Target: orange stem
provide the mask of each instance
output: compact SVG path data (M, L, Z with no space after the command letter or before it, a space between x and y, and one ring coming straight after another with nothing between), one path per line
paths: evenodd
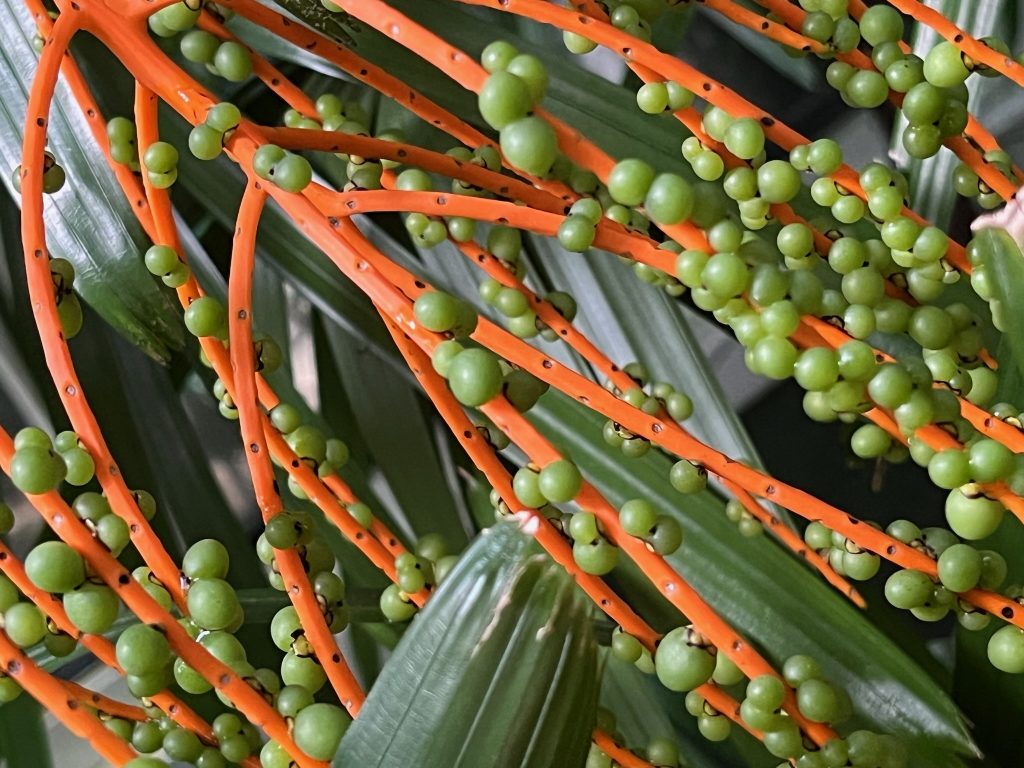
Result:
M85 687L71 680L61 680L62 684L68 695L74 697L80 702L97 710L97 713L136 722L145 721L149 719L144 709L136 705L129 704L115 700Z
M249 181L243 195L236 223L229 280L228 309L231 366L234 372L235 391L232 396L239 413L243 443L257 502L265 522L284 511L281 500L275 489L274 471L270 459L260 415L256 383L256 363L252 334L252 282L257 229L266 198L260 183ZM341 702L353 717L357 715L365 696L344 658L320 608L297 551L293 549L275 550L275 557L289 597L297 612L303 629Z
M860 608L866 608L866 602L855 587L834 570L827 560L808 547L799 534L783 524L777 517L766 510L746 491L727 480L722 483L732 493L748 512L776 535L795 554L809 563L826 578L828 582Z
M469 147L495 144L488 137L428 99L383 69L362 58L349 49L302 25L296 24L268 8L252 0L224 0L221 5L234 10L242 16L301 48L323 58L359 80L399 103L430 124L457 138Z
M790 48L807 53L829 54L832 50L827 45L806 37L798 32L750 10L730 0L700 0L704 5L715 10L738 25L745 27Z
M653 768L652 764L636 755L628 749L620 746L605 732L596 728L592 733L592 741L607 755L624 768Z
M394 321L381 312L393 339L433 404L476 466L513 512L522 512L532 515L537 524L534 535L551 557L571 574L600 609L627 632L637 638L653 653L660 636L599 578L583 572L576 563L570 546L550 522L535 510L524 507L514 493L508 473L492 446L487 445L433 367L427 354ZM731 719L749 730L738 714L738 705L730 695L709 682L697 689L705 698L717 700Z
M125 165L114 161L110 154L105 121L81 71L72 57L66 56L61 65L62 73L69 88L86 120L94 139L98 144L132 208L133 212L148 236L152 239L155 233L151 214L144 196L139 178ZM41 0L23 0L30 11L42 37L46 40L52 33L54 23Z
M675 455L701 464L719 477L730 480L754 495L773 501L810 520L819 520L834 530L838 530L858 545L906 568L915 568L935 577L937 564L924 554L873 528L813 496L732 459L695 439L675 422L644 413L486 320L482 318L473 337L491 350L625 427ZM396 265L375 255L372 248L359 251L361 258L354 271L346 260L334 259L352 279L378 267L388 280L395 281L410 298L427 289L421 280L414 278ZM990 591L976 589L967 594L971 602L1024 628L1024 615L1015 602ZM402 317L400 301L391 315Z
M97 478L115 512L129 523L132 539L143 558L159 579L165 584L176 604L182 609L186 607L178 570L145 519L107 447L98 423L89 406L73 365L56 306L47 255L42 194L42 166L51 98L57 81L60 65L71 39L78 29L76 15L62 14L54 26L52 36L47 39L29 95L23 143L22 182L22 236L29 293L46 363L74 429L95 462Z
M62 601L54 596L39 589L28 578L22 563L4 543L0 540L0 572L4 573L20 591L34 603L59 630L75 638L105 665L123 673L117 662L114 645L102 635L83 634L71 623L64 610ZM174 694L167 690L148 698L167 714L180 726L196 733L207 743L216 744L212 729L208 723ZM245 764L251 768L257 768L256 758L251 758Z
M904 0L888 0L889 3L918 22L932 28L942 37L956 46L976 62L982 63L1005 76L1019 86L1024 87L1024 67L1008 55L1003 54L989 47L958 27L950 20L934 9L921 2Z
M112 554L101 544L55 490L32 496L28 499L59 538L79 552L99 578L118 594L121 599L140 620L164 633L172 650L227 697L250 721L284 746L302 768L326 768L324 763L305 757L294 744L285 721L266 700L233 671L193 639L173 615L162 607ZM6 431L0 428L0 466L6 474L10 475L10 462L14 452L13 441Z
M9 640L5 632L0 631L0 662L3 668L3 673L12 678L75 735L88 741L95 750L111 764L121 766L134 759L135 753L126 742L108 728L93 714L81 706L78 696L73 692L69 692L63 683L35 664L25 653Z

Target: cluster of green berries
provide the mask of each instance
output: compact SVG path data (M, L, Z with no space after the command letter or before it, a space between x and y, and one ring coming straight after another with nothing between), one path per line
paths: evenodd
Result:
M528 339L539 335L547 341L554 341L559 338L557 333L543 322L532 307L526 294L517 288L506 286L494 278L486 278L479 285L479 294L482 300L505 318L508 330L519 338ZM526 263L522 259L522 234L520 230L496 224L489 229L486 240L486 249L495 258L519 281L526 276ZM551 291L543 299L569 322L573 321L577 312L577 304L571 295L563 291Z
M892 92L900 95L902 113L908 122L902 133L902 143L909 156L919 159L931 158L939 151L945 139L961 135L968 125L968 93L965 82L972 72L990 78L999 74L980 62L975 62L952 42L940 41L923 58L903 50L900 44L904 33L903 18L896 9L883 4L869 8L861 18L854 48L861 37L871 48L871 57L875 70L861 70L843 61L832 61L826 72L827 81L840 92L845 102L854 107L869 108L881 105ZM995 208L1002 201L966 164L960 164L954 173L954 185L960 195L978 199L983 208ZM838 34L843 27L849 29L849 40L854 41L853 22L844 16L838 20L821 11L806 16L803 33L824 43L822 36L832 22ZM1000 151L986 153L984 158L1008 178L1013 179L1009 157ZM1001 54L1009 56L1008 46L997 37L981 37L981 42Z
M880 556L863 549L838 532L830 529L819 522L811 522L805 530L804 535L805 542L828 562L835 572L857 581L866 581L875 576L880 568Z
M47 194L53 194L62 189L66 180L66 174L62 166L58 164L53 153L45 150L43 162L43 191ZM16 192L21 193L22 177L22 166L18 164L12 174L12 182Z
M309 161L301 155L287 151L276 145L266 144L257 149L253 157L253 169L259 177L272 182L286 192L297 193L301 192L311 183L313 172Z
M532 113L535 106L544 96L548 82L548 75L541 61L531 54L520 54L514 46L504 41L496 41L486 46L481 55L481 64L489 74L478 95L478 104L481 115L490 126L499 131L501 152L512 166L532 176L545 177L550 173L559 154L556 133L548 122Z
M908 520L896 520L887 529L888 534L922 552L937 562L938 581L920 571L909 569L896 571L886 580L885 595L889 602L897 608L911 611L918 618L925 621L938 621L954 610L960 624L969 630L980 630L989 624L990 616L974 607L958 595L976 588L999 590L1007 576L1007 566L1003 556L992 550L981 550L962 541L949 531L940 527L920 528Z
M282 360L282 354L280 348L272 338L261 335L253 341L256 358L256 370L266 375L274 372L280 367ZM240 417L236 404L223 381L219 377L213 384L212 393L218 402L218 410L223 417L232 421L237 421Z
M136 172L140 170L139 152L136 127L134 121L122 116L116 116L109 120L106 127L106 131L109 143L109 150L111 158L117 163L128 166L129 169Z
M953 187L959 195L977 200L980 207L986 210L992 210L1003 204L1003 198L984 181L977 174L971 167L964 163L959 163L953 171ZM1017 183L1010 155L1002 150L997 149L984 152L983 159L987 166L995 169L1013 183Z
M315 106L319 121L292 109L287 110L284 116L285 125L292 128L319 129L357 136L370 136L371 117L366 108L357 99L345 102L333 94L327 93L318 97ZM398 163L391 160L376 160L353 153L336 153L336 157L345 163L345 182L343 191L380 189L384 170L397 167ZM377 138L395 141L404 141L404 136L400 131L386 130L378 133Z
M176 762L190 763L200 768L223 768L229 763L242 762L262 745L258 730L250 723L234 713L223 713L215 718L212 724L216 746L205 746L193 732L180 727L169 718L155 712L152 719L122 725L115 720L107 723L107 727L117 732L126 733L135 749L146 756L162 749L167 757ZM163 761L156 758L140 757L143 766L164 766Z
M431 248L445 241L451 234L445 220L439 217L431 217L419 212L410 212L405 219L405 227L414 244L421 248ZM401 191L424 192L433 190L433 181L427 173L417 168L409 168L404 170L396 177L395 188ZM453 230L464 240L472 239L475 230L475 223L461 228L457 223ZM457 217L461 221L463 217Z
M751 514L738 499L729 499L725 507L725 514L727 519L737 526L738 532L745 538L753 538L761 535L764 531L764 527L760 520Z
M342 440L324 435L322 431L313 425L303 424L298 409L288 403L280 403L269 412L271 422L276 429L283 434L287 443L298 459L317 474L321 479L335 474L348 463L350 456L349 448ZM309 498L295 480L289 477L288 487L293 496L301 500ZM275 343L266 338L259 342L263 354L277 347Z
M194 29L206 0L183 0L153 13L148 20L150 30L157 36L163 38L172 38L181 33L180 50L186 60L203 64L210 73L232 82L242 82L251 75L253 67L251 54L245 46L237 42L228 40L224 41L204 30ZM224 9L218 9L222 15Z
M20 592L8 576L0 574L0 626L14 645L27 649L41 643L50 654L57 657L67 656L75 650L77 643L73 637L57 629L34 603L22 601ZM24 560L27 578L39 589L53 594L56 599L74 590L86 581L88 574L85 563L76 551L59 541L46 541L33 548ZM21 689L12 678L0 675L0 703L11 700L20 694ZM0 536L5 535L13 528L15 520L12 510L7 505L0 503Z
M0 574L0 625L11 641L21 647L29 647L43 640L48 635L45 618L34 604L20 601L21 593L11 580L5 574ZM0 705L15 700L21 695L22 689L15 678L0 670ZM0 521L8 532L13 524L13 514L7 505L0 504Z
M619 550L606 537L603 527L594 514L584 509L561 517L561 525L573 541L573 554L575 562L585 572L595 575L604 575L612 571L618 562ZM682 543L683 531L676 519L666 514L659 514L656 508L645 499L632 499L625 502L619 509L619 520L625 533L642 540L651 551L663 556L672 555Z
M149 145L143 155L143 164L147 172L147 178L153 187L159 189L165 189L171 186L177 179L178 172L177 168L179 157L177 149L169 142L159 141Z
M229 102L221 102L211 107L208 111L204 122L197 125L191 130L188 141L190 152L197 158L201 160L212 160L219 156L227 139L240 123L242 118L240 110L233 104Z
M228 338L227 315L223 304L212 296L201 296L192 300L184 314L184 323L189 332L199 338L215 338L226 344ZM263 374L271 374L278 370L283 360L283 353L274 339L266 334L256 334L253 339L256 371ZM177 256L172 249L165 246L153 246L147 253L147 266L153 272L172 266L164 277L176 281L180 278L180 272L184 272L186 280L188 267L177 261ZM211 390L218 401L218 407L221 415L230 420L238 420L239 416L237 408L223 381L217 378ZM302 423L298 411L291 406L286 406L280 411L282 421ZM211 365L205 355L201 353L201 360L206 366ZM177 263L171 266L172 255Z
M671 738L655 738L650 740L644 749L634 751L654 767L661 768L681 768L688 764L681 759L678 745ZM598 707L596 722L596 726L618 743L624 743L623 735L619 732L614 713L603 707ZM592 742L584 768L615 768L620 765L602 750L596 743Z
M69 260L52 256L49 260L50 275L53 286L55 302L63 336L67 340L74 338L81 330L84 320L84 315L79 298L74 292L73 287L76 274L74 267Z
M21 491L28 494L40 494L55 490L68 474L68 466L60 452L51 439L43 430L33 427L28 427L21 430L15 435L14 444L15 451L10 463L10 476L15 486ZM88 469L88 476L81 484L88 482L92 474L91 457L83 450L88 463L76 452L72 454L72 459L76 464L76 480L81 480ZM70 443L70 439L64 438L60 444L70 451L73 447ZM68 433L76 440L74 433Z
M647 218L659 225L673 225L690 218L694 207L694 194L691 185L679 175L669 172L657 174L649 164L640 159L629 158L619 161L612 169L607 178L607 192L612 201L627 208L642 207Z
M693 92L674 81L652 81L641 86L637 92L636 98L638 109L647 114L661 114L667 112L674 112L688 108L693 104L696 96Z
M448 545L440 534L427 534L418 540L413 550L396 557L394 562L397 576L397 580L383 591L380 598L380 608L385 618L391 622L404 622L410 620L415 614L417 609L410 596L426 589L432 589L442 582L457 560L457 555L449 553Z
M191 274L191 270L179 257L177 252L171 247L167 245L156 244L150 247L144 255L144 260L147 270L155 276L159 277L164 284L172 288L179 288L187 282Z
M607 388L628 404L652 416L664 410L673 419L682 423L693 414L693 404L688 396L668 382L654 382L645 366L638 362L632 362L623 367L623 372L632 378L636 386L622 392L610 382L605 383ZM651 443L646 438L635 434L616 422L609 420L603 427L603 439L609 446L620 449L626 458L636 458L646 455L651 448ZM688 493L703 489L702 485L681 492ZM677 473L686 473L686 468L680 468ZM694 484L683 481L685 488ZM703 476L706 482L706 471Z

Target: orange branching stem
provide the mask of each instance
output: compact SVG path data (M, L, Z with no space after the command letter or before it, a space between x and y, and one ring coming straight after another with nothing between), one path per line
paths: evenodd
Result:
M79 702L95 709L97 713L106 716L120 718L137 722L147 720L148 716L143 708L136 705L129 704L115 700L70 680L61 680L62 684L68 695L76 698Z
M303 49L318 55L364 83L401 104L430 124L457 138L468 146L495 145L487 136L437 105L384 70L359 56L349 49L303 26L290 21L278 13L252 0L225 0L221 5L234 10L244 17Z
M61 66L61 70L67 84L87 121L91 133L107 159L110 166L126 197L131 203L133 212L143 228L151 239L155 237L152 218L139 180L126 165L114 161L109 152L109 141L106 131L106 123L78 66L72 57L66 56ZM41 36L45 39L52 33L53 21L47 12L41 0L24 0L32 15Z
M663 78L678 81L707 101L737 117L749 117L762 122L767 138L788 151L797 145L809 143L809 139L693 67L608 24L540 0L459 0L467 4L510 12L582 35L612 50L629 62L639 62ZM387 34L393 33L397 40L426 60L440 67L446 66L459 73L462 84L471 90L478 91L486 75L481 67L449 44L380 0L342 0L338 5L357 19ZM560 149L575 162L590 169L603 179L613 161L597 148L583 140L579 132L565 126L540 108L535 113L550 121L558 136ZM847 165L835 174L836 181L855 194L866 199L857 173ZM956 258L966 262L962 245L950 240L948 259L953 263ZM927 223L914 212L905 208L902 213L921 224ZM456 65L450 58L457 53L463 57ZM686 247L695 247L677 237L678 241Z
M702 0L703 4L715 10L735 23L759 33L767 38L800 51L819 53L826 53L830 50L827 45L806 37L791 29L770 19L760 15L730 0Z
M1004 75L1019 86L1024 87L1024 67L1010 56L997 51L972 36L936 10L917 0L887 0L890 4L917 21L931 28L948 41L954 44L977 64L980 63Z
M302 113L305 117L316 118L317 114L313 102L265 58L246 46L253 64L253 75L265 84L269 90L279 96L289 107ZM243 45L211 12L205 11L199 18L198 27L213 34L221 40L230 40Z
M1024 451L1024 433L1015 427L993 416L984 409L971 402L962 396L958 395L963 416L977 429L985 435L1002 443L1018 454ZM808 318L807 322L813 330L823 338L826 344L834 348L849 340L845 333L819 318ZM888 362L894 358L879 350L875 350L876 357Z
M96 464L96 476L115 512L129 523L132 540L148 565L164 584L179 607L185 608L184 595L178 569L148 524L109 451L97 421L88 404L73 365L69 349L63 335L54 296L47 254L42 201L42 170L50 103L57 82L60 66L70 40L78 29L76 16L64 14L58 20L45 44L29 96L24 134L22 172L22 236L29 293L47 365L72 424Z
M554 525L535 510L525 508L512 491L510 475L485 437L466 415L438 374L432 368L429 356L390 318L384 315L387 327L400 351L447 425L490 484L497 491L512 513L526 512L538 520L534 536L553 558L577 580L580 586L603 611L627 632L635 636L651 651L655 648L659 635L616 594L600 578L583 572L574 560L570 547Z
M136 754L127 743L101 722L99 718L82 705L76 691L69 691L62 682L39 667L0 630L0 663L5 674L13 679L75 735L88 741L97 752L112 765L122 766L134 758Z
M722 483L736 498L751 515L758 520L783 542L789 549L805 560L825 577L827 581L859 607L866 608L866 602L854 586L836 572L831 566L828 561L808 546L799 535L782 523L780 519L767 510L745 490L726 480Z
M491 277L506 286L518 290L526 296L530 305L540 319L557 333L574 350L590 363L620 391L625 391L636 385L631 378L558 311L555 307L532 292L492 255L474 243L459 243L458 247L468 260L480 267ZM863 608L864 603L857 591L836 573L825 560L807 548L802 539L775 517L752 501L754 508L750 511L774 532L785 546L804 559L825 576L828 581Z
M346 210L350 213L387 210L418 210L435 215L467 215L478 218L480 208L499 207L503 210L508 209L508 216L500 217L506 219L513 225L550 235L554 229L554 222L549 226L541 226L539 222L543 217L535 212L536 216L520 215L522 209L492 200L467 199L459 196L451 196L426 192L397 192L393 191L365 192L350 195L322 193L315 189L311 189L310 195L323 200L328 206L333 198L346 201L340 205L331 205L328 211L342 216ZM804 494L796 489L789 489L800 495L794 500L800 508L789 507L793 511L809 519L817 519L811 510L822 503L808 494ZM841 512L838 516L828 515L833 518L833 523L825 523L834 528L838 525L849 538L856 541L858 537L858 531L852 527ZM511 348L530 350L531 354L541 355L537 351L522 342L504 334L502 338L507 338ZM730 477L728 472L739 465L730 460L724 465L729 469L723 474L706 462L702 461L710 469L721 476ZM552 380L551 373L543 368L540 372L532 371L541 378L564 389L562 385ZM753 486L744 486L749 492L763 496L765 487L756 482ZM402 272L394 264L388 264L381 267L394 278ZM889 549L887 545L879 546L876 541L875 545L864 544L863 546L879 554ZM621 419L598 407L601 412L635 432L638 431ZM664 426L659 423L659 428L648 438L661 445L666 438L658 439L657 434L664 430ZM520 362L516 354L491 346L496 351L518 363ZM907 566L934 570L934 562L929 561L926 567L922 562L917 566ZM694 456L667 448L682 457L694 460ZM872 535L868 530L860 529L859 536ZM768 483L773 490L768 496L777 492L774 483ZM778 496L770 499L787 505ZM616 408L624 405L615 399ZM403 202L391 202L397 198ZM910 549L916 555L924 556ZM603 395L607 393L597 388ZM481 339L490 346L487 340ZM597 402L591 399L590 404Z
M963 134L972 142L986 152L1001 148L995 138L974 116L969 114L967 128ZM861 0L849 0L849 11L852 17L858 21L867 10L866 4ZM1024 180L1024 173L1018 165L1013 164L1012 169L1017 180ZM899 43L903 53L910 53L913 49L902 39ZM779 0L770 0L775 3Z
M552 213L563 214L567 207L566 201L544 190L532 186L522 181L448 155L421 148L411 144L338 132L292 128L280 128L260 126L259 130L268 141L286 149L356 154L369 158L391 160L465 182L489 191L500 197L523 202L532 208Z
M115 592L140 620L164 633L172 650L227 697L250 721L284 746L302 768L325 768L324 763L307 758L294 744L285 721L267 701L232 670L193 639L173 615L162 607L112 554L99 542L56 491L28 496L29 500L54 532L83 556L94 573ZM9 476L14 449L13 441L7 432L0 428L0 467Z
M1015 190L1014 185L984 158L983 152L999 148L996 140L973 115L968 115L968 124L962 136L948 137L942 142L962 161L969 166L1004 199L1009 199ZM783 20L793 29L800 29L806 14L799 6L780 0L754 0ZM874 65L864 53L856 51L836 54L835 58L864 70L874 70ZM890 90L889 101L897 106L902 105L903 95ZM852 15L858 19L862 13L851 7ZM910 47L900 40L903 51L909 53ZM969 273L969 262L962 266L956 265Z
M324 506L324 499L332 497L319 478L297 459L286 442L272 426L265 415L261 415L273 455L305 488L317 486L317 503L335 523L339 517L348 517L354 527L359 527L345 509L333 501L329 508ZM186 261L181 250L167 192L153 187L146 177L145 192L154 216L158 241L177 249L180 259ZM136 117L140 146L146 146L157 140L157 96L141 82L136 84ZM346 535L380 567L389 562L395 554L400 554L404 549L393 534L379 521L375 521L374 535L390 543L386 548L370 537L353 538L354 530ZM217 339L202 338L200 345L229 392L233 392L233 375L227 352ZM203 293L194 276L190 275L188 281L176 291L183 309ZM277 398L261 376L257 376L257 391L268 406L277 403ZM333 652L324 657L331 660L337 654Z
M630 536L623 531L615 509L594 486L585 480L576 500L581 507L593 513L604 528L605 535L635 563L655 587L685 616L693 623L693 627L736 664L748 678L776 674L773 668L756 650L731 628L665 560L640 539ZM562 457L552 445L511 405L498 399L480 408L528 454L539 467ZM830 729L808 722L800 713L789 691L784 708L819 745L834 737Z
M646 414L487 321L482 319L473 337L503 357L625 427L677 456L702 464L713 474L732 481L755 496L780 504L808 520L819 520L829 527L840 532L859 546L904 567L923 571L934 577L937 565L928 556L801 490L785 484L755 469L734 460L695 439L676 423ZM990 591L977 589L967 594L973 603L1024 628L1024 613L1015 602ZM363 249L361 253L367 268L377 265L388 279L397 281L407 295L414 296L425 290L396 265ZM407 195L430 193L401 193Z
M585 482L575 501L595 514L610 539L636 563L655 587L682 613L693 621L694 626L751 678L764 674L776 674L770 664L707 605L690 585L642 541L623 532L616 511L593 486ZM419 327L413 318L409 296L422 290L414 286L402 286L405 296L397 292L387 273L378 273L374 267L384 260L351 223L344 229L347 242L358 251L358 277L352 276L371 296L380 310L384 312L427 353L431 353L441 337ZM503 431L526 452L532 462L541 467L562 457L549 443L505 398L499 397L479 408ZM799 712L792 690L788 690L785 708L816 743L822 744L835 736L829 727L807 721ZM481 318L473 337L497 352L493 340L485 337L488 331L505 334ZM343 270L351 269L351 254L345 254L349 258L335 259ZM522 363L514 354L509 359L517 364ZM389 272L398 272L396 265L390 265ZM614 399L613 395L598 387L604 394ZM552 361L546 360L546 368L552 367Z
M651 763L641 758L629 750L617 744L609 734L599 729L595 729L592 733L592 740L604 753L613 759L615 763L625 768L653 768Z
M4 543L0 540L0 572L7 576L21 592L40 608L49 621L60 631L75 638L104 664L123 674L117 662L113 644L102 635L81 634L68 618L64 610L62 601L36 587L28 578L22 563ZM210 725L174 694L167 690L151 697L151 701L168 715L180 726L194 732L208 743L216 743ZM92 705L111 714L118 714L93 701ZM256 768L257 762L253 757L245 763L250 768Z
M246 187L237 216L229 280L228 317L231 362L234 373L234 402L239 412L242 439L258 505L266 522L283 511L281 500L275 489L274 474L260 416L256 382L257 363L252 339L252 287L255 246L259 219L267 197L259 182L250 181ZM289 549L276 551L275 558L285 585L285 591L297 611L302 627L341 702L353 717L358 713L365 696L344 658L320 608L297 551Z
M400 351L442 417L467 453L512 512L524 512L533 516L536 522L534 535L547 552L572 575L600 609L627 632L635 636L651 651L655 650L659 635L598 577L583 572L576 563L569 545L553 524L535 510L525 508L513 492L509 475L493 447L467 417L441 378L433 369L427 354L393 318L389 318L382 312L387 327ZM750 730L738 715L738 705L732 697L711 682L697 689L707 699L717 701L729 718Z

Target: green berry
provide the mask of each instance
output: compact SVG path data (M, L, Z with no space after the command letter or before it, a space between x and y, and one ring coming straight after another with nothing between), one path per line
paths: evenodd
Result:
M956 45L947 41L942 41L933 47L924 60L924 76L932 85L942 88L947 88L959 85L964 82L969 74L961 53Z
M577 214L573 214L566 217L560 225L557 231L557 237L562 247L569 251L583 253L592 245L596 232L594 222L587 217Z
M298 154L288 153L274 165L270 175L276 185L283 190L292 193L298 193L305 189L312 181L312 168L308 160Z
M582 478L579 471L574 463L564 459L549 463L540 471L538 481L538 489L541 495L552 503L562 503L570 501L579 493L582 483Z
M966 592L977 586L982 574L982 557L978 550L967 544L955 544L946 549L938 558L938 573L941 583L952 592Z
M975 491L972 485L950 491L945 504L946 519L951 529L963 539L972 540L983 539L995 532L1002 520L1005 510L1002 504Z
M213 64L218 74L232 82L240 82L246 79L252 72L252 59L247 49L239 43L232 41L226 41L221 43L215 54Z
M159 631L145 624L135 624L124 630L118 638L115 648L118 663L128 674L142 676L166 666L171 661L171 652L166 637Z
M229 557L226 547L220 542L214 539L204 539L193 544L186 552L182 561L182 570L189 579L196 579L207 578L222 579L226 577L228 571Z
M553 129L545 120L536 116L527 116L506 125L502 130L500 136L501 151L512 166L534 176L543 177L549 172L558 154L557 138Z
M934 586L930 578L922 572L914 570L900 570L893 574L887 579L884 590L886 598L893 606L903 609L912 609L923 605L931 596Z
M325 703L313 703L301 709L295 717L292 734L296 744L306 755L318 760L331 760L335 755L342 737L351 721L340 707Z
M235 620L242 609L234 589L228 582L218 578L202 578L194 581L189 588L187 598L189 614L197 625L206 630L216 630L228 628Z
M809 679L800 684L797 691L797 702L800 712L812 722L825 723L834 721L839 713L839 700L833 687L827 682L817 679Z
M63 459L50 448L43 448L36 445L27 445L16 450L10 462L10 476L13 483L18 489L28 494L41 494L55 489L65 477L67 469Z
M626 159L618 162L609 174L607 182L608 191L614 201L626 206L638 206L643 202L655 178L654 169L645 161L637 159Z
M224 338L227 334L227 320L225 308L218 300L208 296L204 296L194 299L184 313L185 327L194 335L198 337L213 337Z
M87 582L63 595L63 606L71 623L83 633L98 634L106 632L113 624L117 617L119 609L119 601L115 593L107 586Z
M500 130L512 123L525 117L530 111L533 101L528 84L518 76L508 71L499 71L492 74L487 78L478 95L478 106L483 119L495 129Z
M793 199L799 191L802 185L799 173L790 163L782 160L770 160L759 167L757 173L758 187L762 197L770 203L786 203Z
M644 202L645 211L655 223L663 225L674 225L688 218L693 210L694 196L690 184L675 173L662 173L655 177L648 188Z
M779 708L782 704L785 692L785 687L782 680L775 676L766 674L751 679L746 688L746 699L755 706L767 711L773 711Z
M1024 631L1013 625L1005 625L997 630L990 638L987 648L988 657L993 666L1002 671L1012 674L1019 674L1024 673Z
M689 628L679 627L666 634L659 644L654 657L656 674L663 685L674 691L689 691L702 685L710 679L715 669L715 657L704 648L693 644L693 632Z
M502 385L502 373L497 357L488 350L474 348L465 350L457 354L448 365L448 382L454 395L462 404L473 407L487 403L500 393Z
M85 569L84 562L80 554L62 541L49 541L40 544L31 550L25 560L25 570L30 581L41 590L53 593L62 593L69 592L79 586L85 579Z
M22 648L28 648L42 641L47 633L46 620L40 609L30 603L20 602L12 605L3 613L3 628L11 642Z

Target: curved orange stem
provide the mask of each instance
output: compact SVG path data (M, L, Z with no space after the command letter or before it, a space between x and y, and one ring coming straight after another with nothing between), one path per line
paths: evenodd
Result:
M110 729L106 728L96 716L81 706L77 693L68 690L63 683L36 665L24 652L11 642L5 632L0 631L0 662L3 668L3 673L12 678L75 735L88 741L101 756L113 765L122 766L134 758L135 754L128 744Z
M231 362L234 373L234 403L238 410L245 453L258 505L266 522L283 511L281 500L275 489L274 474L261 421L256 386L256 363L252 334L252 274L257 231L266 196L259 183L250 181L244 192L236 223L229 280L228 317ZM328 626L296 549L276 550L275 555L288 595L298 614L302 627L341 702L353 717L357 715L365 696L344 658Z

